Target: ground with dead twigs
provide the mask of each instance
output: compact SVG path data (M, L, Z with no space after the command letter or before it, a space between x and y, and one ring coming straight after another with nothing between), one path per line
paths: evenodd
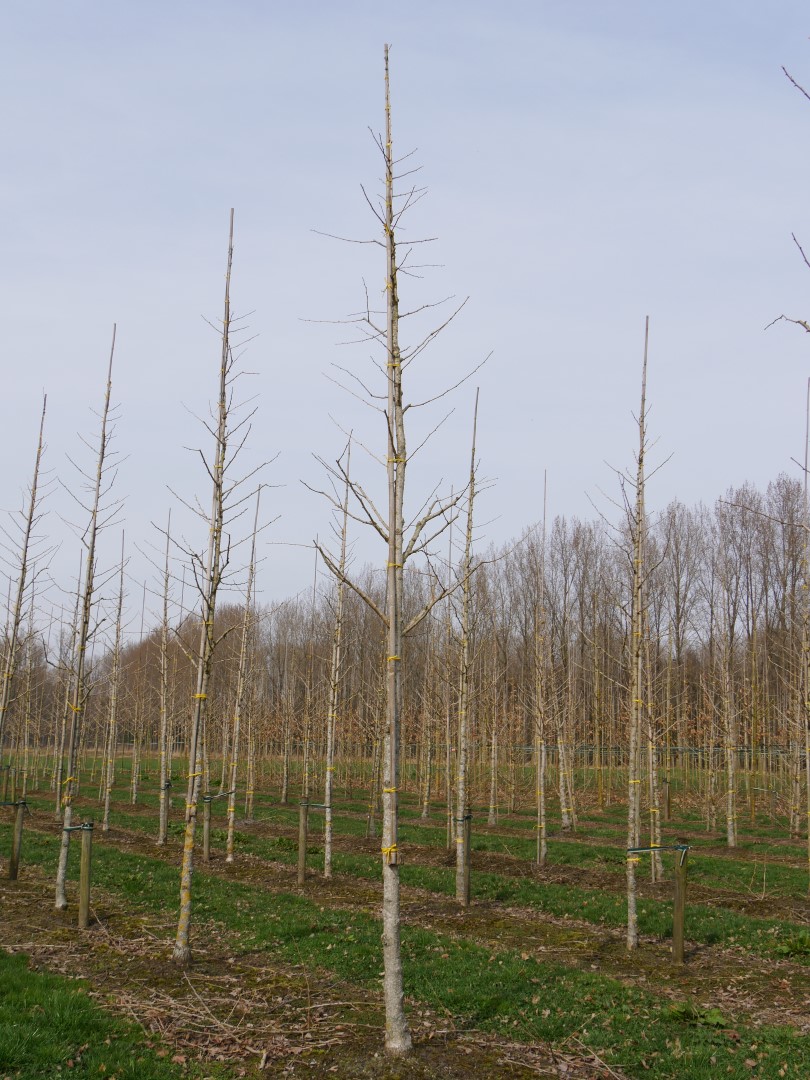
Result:
M280 806L264 808L259 819L240 824L234 863L225 863L219 830L213 829L211 862L196 866L192 964L184 969L171 964L180 852L179 825L162 848L155 845L153 807L119 805L109 832L94 835L93 921L87 932L74 930L75 911L54 912L51 870L60 828L34 796L26 827L21 881L0 883L0 948L27 954L34 968L85 980L94 1001L140 1025L144 1044L188 1076L304 1075L427 1080L540 1076L581 1078L754 1076L803 1079L810 1069L810 965L802 949L810 909L791 850L772 845L765 870L744 850L731 856L695 831L686 965L672 965L666 923L668 882L641 885L641 915L649 920L639 950L628 955L616 906L621 884L608 814L594 818L591 836L554 841L549 865L540 870L520 856L532 837L517 815L479 834L473 856L473 904L465 912L446 889L449 876L441 826L420 822L409 826L402 906L408 1009L416 1050L407 1060L390 1060L382 1051L383 1016L379 999L379 842L357 834L360 821L349 808L336 820L334 877L322 879L320 836L310 837L310 870L304 887L297 886L294 812ZM79 799L79 806L92 817L94 801ZM0 851L9 827L0 821ZM69 879L71 906L77 885Z
M412 1018L417 1046L412 1058L392 1063L380 1051L379 1033L383 1021L377 996L301 965L269 965L258 955L236 955L221 927L199 927L195 939L195 961L187 971L167 963L173 940L173 920L133 913L111 893L95 892L92 928L78 932L71 916L52 909L52 883L37 867L28 867L19 882L0 881L0 944L6 951L26 953L33 968L88 981L88 994L104 1007L126 1015L143 1029L145 1042L180 1065L191 1059L227 1064L237 1077L308 1075L426 1080L434 1077L469 1080L473 1061L476 1076L520 1078L538 1076L596 1079L619 1076L574 1039L569 1047L553 1050L512 1043L488 1034L458 1030L450 1019L421 1006Z

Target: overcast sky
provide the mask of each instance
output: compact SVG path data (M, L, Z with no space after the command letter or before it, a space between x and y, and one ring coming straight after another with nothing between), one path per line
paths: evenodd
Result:
M316 229L359 239L377 235L360 186L379 191L380 161L368 130L382 128L382 43L391 42L394 143L399 155L413 149L428 193L406 222L409 238L438 237L419 257L436 266L400 287L405 307L450 295L470 301L411 374L415 398L443 389L491 353L485 368L445 402L456 411L408 472L414 500L440 479L458 488L466 477L474 386L481 385L479 448L482 474L497 480L480 505L484 543L506 541L542 515L542 470L548 469L549 514L593 516L590 500L617 490L609 465L632 465L644 321L650 315L650 427L659 457L674 456L651 483L649 506L713 499L746 480L763 486L801 454L810 337L793 325L764 326L777 316L810 317L810 275L791 239L792 232L810 248L810 103L785 79L781 65L810 88L810 17L799 0L684 0L676 4L607 0L380 4L358 2L7 0L0 14L3 167L0 171L0 328L6 380L0 410L6 465L0 506L17 507L32 467L41 392L49 393L47 467L73 485L68 455L93 465L78 436L95 437L112 324L119 326L113 397L121 405L115 445L124 459L116 484L130 550L130 606L149 567L133 549L159 540L149 522L163 522L170 506L194 547L205 546L204 528L183 516L167 486L208 503L205 475L188 447L211 447L195 418L216 393L219 342L205 320L220 317L229 207L237 211L233 301L256 335L243 359L258 408L244 466L278 456L266 473L265 515L279 518L265 536L260 584L265 601L307 588L313 559L303 546L328 529L328 510L300 481L323 483L312 454L335 458L349 427L375 452L385 443L381 420L325 378L334 362L378 381L368 348L341 345L352 333L335 322L363 305L363 280L380 303L385 269L378 248L325 240ZM78 560L78 542L61 521L68 504L57 489L49 501L48 533L61 543L53 574L65 588ZM385 562L379 542L360 536L355 558ZM112 565L121 542L117 527L105 536L101 563ZM411 446L445 413L415 415Z

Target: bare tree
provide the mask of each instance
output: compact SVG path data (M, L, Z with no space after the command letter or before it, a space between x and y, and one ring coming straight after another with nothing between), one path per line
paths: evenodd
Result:
M185 552L191 559L200 599L199 619L200 625L195 661L196 672L189 731L185 829L180 881L180 909L173 958L178 964L187 964L190 958L191 890L198 805L203 769L203 742L206 705L215 650L222 638L215 635L215 618L218 595L231 552L231 538L226 530L242 511L245 499L240 490L246 481L256 470L232 480L230 471L249 434L253 409L240 419L234 420L233 384L238 376L232 338L235 328L231 308L230 293L233 256L233 210L231 210L225 280L224 309L220 333L221 341L218 393L213 424L204 424L214 439L213 459L210 466L200 450L212 486L211 507L207 513L199 507L192 508L207 522L209 538L206 553L202 555L190 549Z
M638 946L636 867L640 857L631 849L638 848L640 839L640 804L639 747L644 709L644 640L645 616L644 586L646 574L646 561L645 456L647 449L646 420L647 411L646 394L649 318L645 325L645 335L640 408L638 419L639 440L636 465L634 508L629 518L632 544L632 589L630 639L631 682L630 689L628 768L628 808L626 876L627 882L627 947L631 950Z
M351 446L351 440L346 448L346 474L340 518L339 543L333 635L329 677L329 696L327 709L324 796L324 878L332 878L333 815L332 803L335 765L335 743L343 667L343 635L345 588L344 578L346 572L349 502L349 485Z
M105 395L101 415L101 427L94 475L80 472L88 487L89 502L85 503L77 497L78 504L90 517L82 538L84 549L84 581L77 604L77 618L72 676L67 702L71 714L67 750L67 777L62 781L63 827L56 880L56 909L67 908L65 885L72 818L72 803L77 776L77 757L82 727L82 721L89 694L89 688L86 682L87 650L95 627L91 626L95 596L97 559L96 547L99 531L108 524L117 511L117 504L105 507L104 501L116 476L109 471L109 455L112 427L110 423L111 377L116 335L114 327L109 360Z
M160 768L159 777L159 827L157 844L163 846L167 843L172 765L170 747L169 684L169 604L171 521L171 512L169 512L166 530L163 579L162 610L159 650L159 704L160 714L159 747Z
M240 747L241 723L246 704L250 659L251 633L255 616L253 608L254 598L254 584L256 565L256 546L261 488L257 493L248 572L237 675L237 684L231 737L229 770L226 851L226 862L232 863L234 856L235 807Z
M472 561L473 521L475 493L476 451L476 438L478 403L478 392L476 394L468 491L464 551L461 568L460 585L462 595L460 633L460 646L461 650L458 708L456 775L456 814L455 831L456 853L456 899L466 907L469 902L469 858L468 843L469 831L466 826L468 796L467 777L469 729L470 679L471 592L474 568Z
M104 801L103 805L102 832L109 831L109 820L111 797L114 780L119 695L121 678L122 628L122 615L124 596L124 571L125 567L124 544L124 534L122 534L119 586L109 682L108 722L107 727L105 760L103 772Z
M404 567L412 557L429 553L431 542L446 529L462 494L444 499L433 493L408 525L405 516L405 473L411 455L406 438L406 413L425 402L406 403L403 394L403 373L459 311L458 307L444 322L411 347L403 348L400 342L400 322L399 277L411 249L398 256L397 240L402 216L423 193L415 187L401 195L395 192L399 162L393 155L389 71L389 47L385 45L385 134L375 137L384 162L384 193L379 209L368 200L383 230L383 241L374 241L385 249L385 319L381 326L370 307L355 321L361 326L363 337L384 347L386 390L383 406L375 405L380 398L360 383L374 407L383 413L386 432L387 513L380 512L362 486L350 477L344 467L328 468L332 476L346 482L357 510L350 515L370 526L387 546L385 607L340 569L321 545L318 549L330 571L358 594L383 622L386 634L386 718L382 758L383 831L382 836L384 994L386 1021L385 1048L392 1056L409 1052L412 1041L404 1009L400 933L400 857L398 839L398 797L400 774L400 737L403 714L403 684L402 671L404 639L448 593L430 572L437 589L431 590L429 599L407 618L404 607ZM322 492L335 505L339 505L330 494Z
M44 446L43 436L47 399L46 395L43 400L38 439L33 474L27 501L27 509L21 512L19 527L20 538L11 554L18 563L17 587L6 630L5 653L3 660L2 682L0 686L0 759L2 756L7 716L12 699L13 686L20 650L24 643L20 637L20 631L26 615L27 592L29 584L29 566L36 525L39 519L38 505L40 470ZM10 541L14 541L13 536L7 536Z

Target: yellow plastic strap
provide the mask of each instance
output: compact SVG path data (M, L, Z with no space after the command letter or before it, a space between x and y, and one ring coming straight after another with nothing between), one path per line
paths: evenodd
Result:
M404 564L398 563L387 562L387 567L392 568L402 568Z
M335 771L336 766L326 766L326 771Z
M70 708L74 713L78 713L82 711L81 706L75 706L71 703L68 703Z
M650 808L649 811L650 814L659 813L661 809L657 808Z
M391 857L389 856L397 851L397 846L398 845L394 844L388 847L381 848L381 852L387 857Z
M388 656L387 658L387 662L398 661L402 660L400 656Z
M228 806L227 811L228 814L232 814L235 813L235 807L233 806Z
M641 784L642 781L639 779L634 779L629 781L629 783L634 784Z
M66 778L66 779L62 781L62 786L66 785L72 781L76 781L77 777L73 776L70 776Z
M202 775L202 771L199 771L192 774L187 774L186 780L187 779L192 779L198 777Z
M395 787L391 787L389 788L384 788L382 789L383 793L396 793L399 789Z
M640 857L638 856L632 856L628 857L627 861L631 863L639 863L640 861Z
M203 693L195 693L193 696L195 700L203 700L207 699L207 694Z
M186 809L188 810L196 807L196 803L186 803Z

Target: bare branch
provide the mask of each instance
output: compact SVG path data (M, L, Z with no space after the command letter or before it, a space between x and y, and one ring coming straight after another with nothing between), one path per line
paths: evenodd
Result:
M810 100L810 93L801 86L787 70L783 65L782 68L783 72L793 86L809 100Z
M378 616L385 626L389 625L386 617L375 602L350 578L343 572L339 568L334 562L331 557L320 545L316 543L315 547L326 565L334 576L341 581L356 593L373 612Z

